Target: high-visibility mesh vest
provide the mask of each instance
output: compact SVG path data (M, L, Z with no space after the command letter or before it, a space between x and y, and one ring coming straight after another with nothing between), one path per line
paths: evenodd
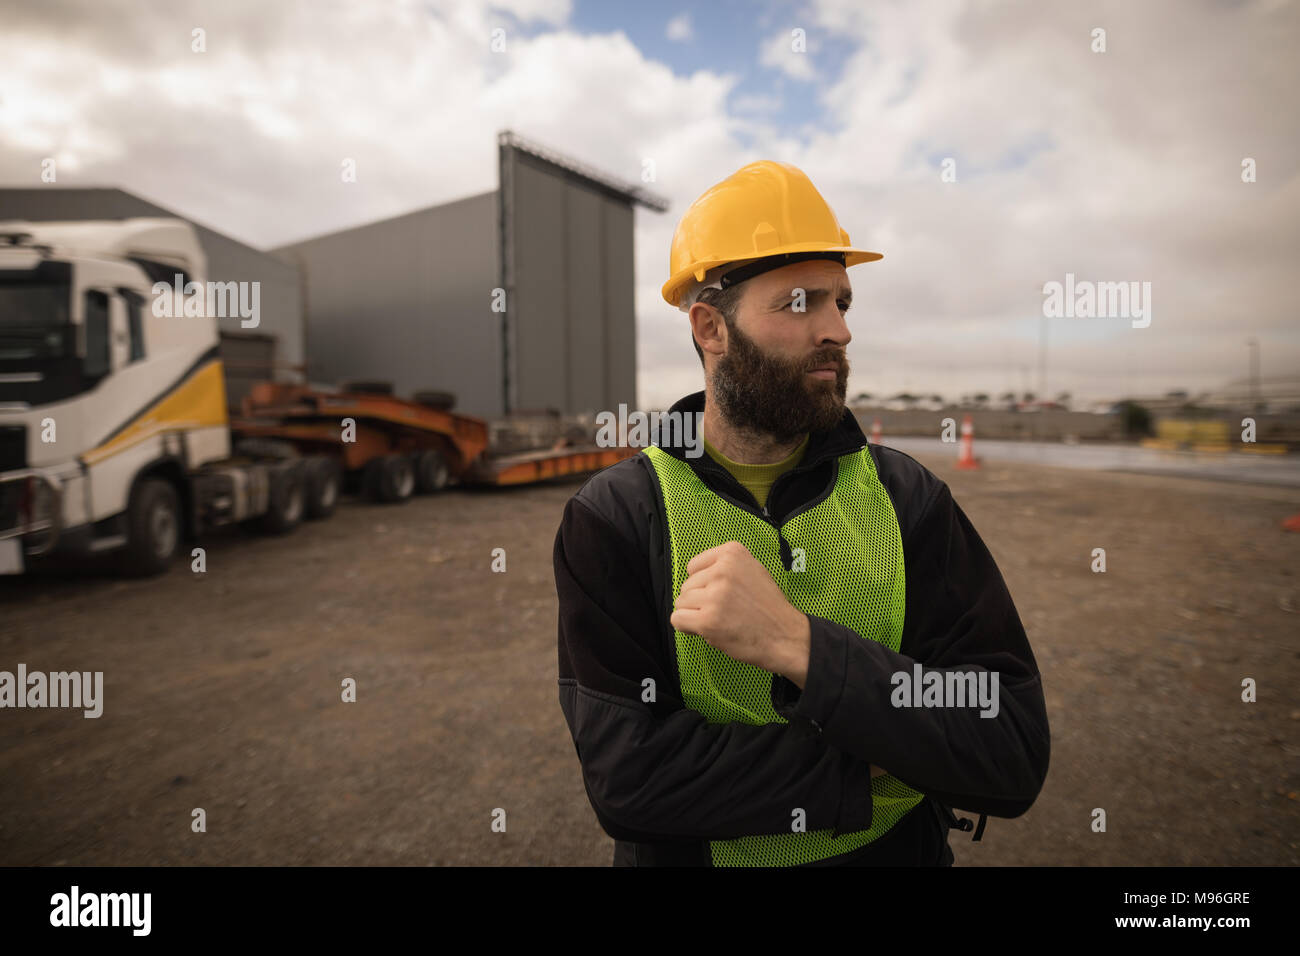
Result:
M671 547L673 607L686 577L686 566L695 555L730 540L740 541L765 566L792 605L806 613L833 620L897 652L900 648L905 606L905 578L901 537L895 512L866 447L838 458L833 492L811 507L791 513L778 527L791 549L791 570L787 571L780 557L777 527L759 513L735 505L708 488L687 464L653 445L643 449L654 466L664 500ZM796 809L791 807L792 832L709 842L714 866L780 866L814 862L851 852L881 837L924 797L889 774L872 778L873 821L868 829L832 837L832 829L795 833ZM748 663L737 662L695 635L675 631L679 681L684 704L713 723L740 722L752 724L787 723L771 706L772 674Z

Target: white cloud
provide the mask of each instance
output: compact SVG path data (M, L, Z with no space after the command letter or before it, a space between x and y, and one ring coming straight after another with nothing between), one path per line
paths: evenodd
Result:
M541 22L556 26L566 23L572 14L572 0L492 0L486 5L495 12L505 12L525 23ZM459 0L438 0L432 5L436 9L451 9L460 13L468 6Z
M737 95L731 101L732 110L741 113L772 113L781 109L782 99L774 94L751 94Z
M666 35L668 39L679 42L687 42L693 39L694 33L691 18L689 13L684 12L670 19L666 28Z
M806 27L791 27L778 32L761 45L759 53L759 61L761 65L771 67L792 78L803 81L811 81L816 77L810 58L815 47ZM797 37L794 31L803 31Z

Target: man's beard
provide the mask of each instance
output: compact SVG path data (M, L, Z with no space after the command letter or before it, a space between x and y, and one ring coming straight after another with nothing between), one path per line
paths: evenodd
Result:
M823 349L811 357L791 361L763 352L751 338L729 323L729 348L715 366L712 379L713 393L721 413L731 426L745 432L767 436L779 443L789 442L808 432L825 431L837 426L844 414L849 364L842 348ZM834 382L807 375L811 370L827 364L839 364Z

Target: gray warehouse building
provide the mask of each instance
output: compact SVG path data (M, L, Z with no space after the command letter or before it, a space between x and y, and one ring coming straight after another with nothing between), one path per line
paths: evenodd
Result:
M273 252L301 270L306 294L308 378L324 384L357 378L390 382L399 396L431 389L455 393L458 410L484 417L549 410L572 415L636 404L636 359L633 259L633 215L636 204L664 212L668 203L641 188L622 183L507 132L498 137L499 181L494 191L276 248Z
M189 221L196 231L208 260L208 280L260 282L259 321L256 329L242 329L239 316L217 319L225 368L228 404L233 410L252 383L263 380L302 381L306 358L300 280L297 271L279 258L246 245L120 188L76 188L51 185L37 188L0 188L0 220L15 219L34 221L118 220L136 217L173 217Z

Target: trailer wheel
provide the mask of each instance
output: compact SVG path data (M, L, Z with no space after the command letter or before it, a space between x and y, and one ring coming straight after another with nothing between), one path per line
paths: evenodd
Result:
M408 456L400 454L386 456L384 473L387 501L397 502L406 500L413 494L415 487L415 469Z
M128 508L128 540L123 563L127 572L142 576L156 575L166 570L177 552L181 531L180 498L175 488L167 479L149 478L140 482L133 491Z
M367 499L374 501L383 501L381 489L383 469L383 456L373 458L366 462L361 473L360 486L361 494Z
M454 408L457 398L455 393L444 391L424 390L415 392L412 397L414 402L436 410L450 411Z
M381 502L391 503L403 501L410 497L415 488L415 470L410 458L405 454L391 454L372 459L366 466L362 482L368 498Z
M306 460L306 495L305 514L308 519L318 519L328 517L335 509L342 487L342 472L336 460L327 456L316 456Z
M433 449L426 449L416 454L414 462L417 490L423 494L433 493L443 490L448 484L450 473L447 463L441 452Z
M282 534L291 531L301 523L305 509L306 492L303 469L298 467L287 467L270 476L268 511L257 520L261 530L273 534Z

